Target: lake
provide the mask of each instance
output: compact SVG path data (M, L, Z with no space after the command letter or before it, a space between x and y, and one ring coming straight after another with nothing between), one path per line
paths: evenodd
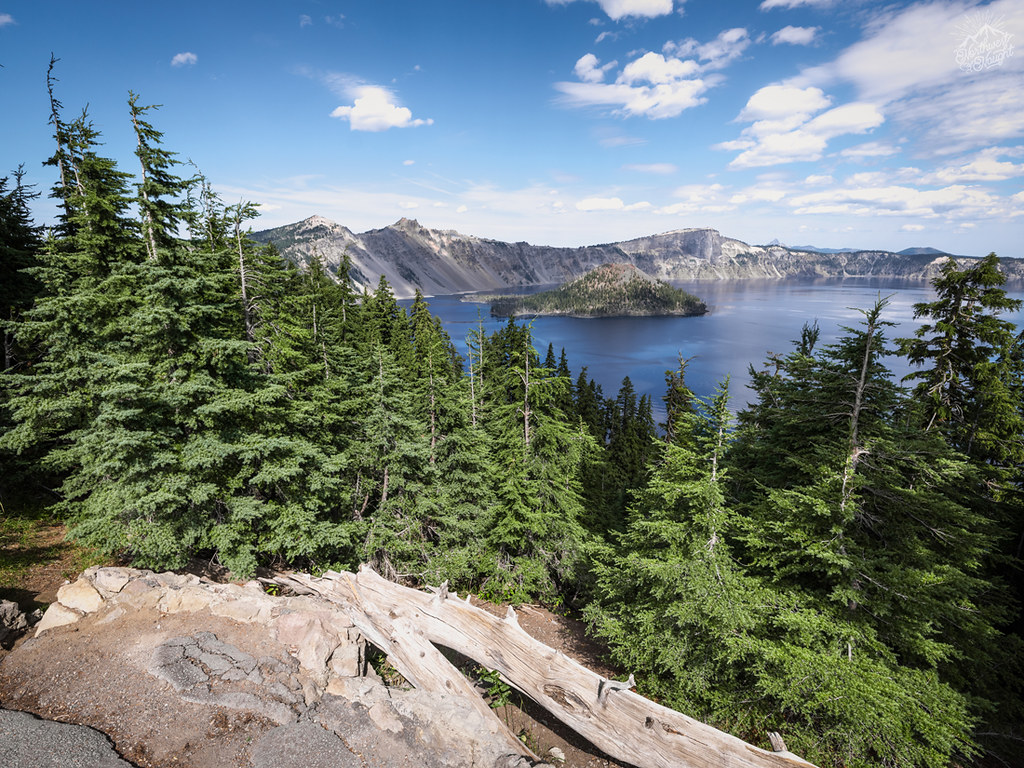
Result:
M913 304L935 298L928 282L870 278L832 278L800 280L732 280L671 283L701 297L711 309L707 315L689 318L669 317L590 318L540 317L533 320L534 343L542 358L551 342L557 354L564 346L574 379L583 365L608 397L615 397L625 376L629 376L638 393L651 395L657 420L663 420L664 372L676 366L679 355L692 359L687 368L687 383L699 396L707 396L726 375L731 377L730 389L736 408L750 400L748 365L761 365L769 352L787 353L805 323L819 322L821 345L833 342L842 334L841 325L855 326L862 316L855 308L870 308L879 296L890 298L883 318L897 324L886 333L887 339L912 335L919 324L913 320ZM507 321L490 317L488 304L462 302L459 296L437 296L428 299L432 313L439 317L463 356L467 355L466 336L477 323L478 310L488 334ZM900 358L889 358L889 366L899 377L910 371ZM1013 298L1024 298L1024 285L1012 284L1006 290ZM1024 311L1003 316L1022 327Z

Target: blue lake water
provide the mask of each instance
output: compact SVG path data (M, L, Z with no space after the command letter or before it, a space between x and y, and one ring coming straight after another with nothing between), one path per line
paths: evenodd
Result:
M557 355L564 346L574 378L582 366L588 367L588 375L603 387L605 397L615 397L624 376L629 376L639 394L650 394L658 420L663 417L664 371L676 367L679 355L692 359L687 368L687 383L698 395L707 396L724 377L731 376L730 391L736 408L750 401L748 365L761 366L769 352L787 353L805 323L818 322L821 331L820 344L833 343L843 332L840 326L855 326L862 317L856 308L870 308L879 296L890 298L883 318L897 324L888 330L887 339L912 335L919 324L913 320L913 304L935 298L927 282L865 278L801 280L744 280L681 282L672 283L704 299L711 311L702 317L592 318L539 317L533 320L534 343L542 358L551 342ZM462 355L467 355L466 336L477 323L478 311L488 334L507 321L490 317L488 304L462 302L459 296L439 296L428 299L432 312L440 318ZM898 377L910 372L901 359L889 358L890 367ZM1024 284L1007 285L1007 293L1016 298L1024 298ZM1021 327L1024 322L1024 312L1003 315Z

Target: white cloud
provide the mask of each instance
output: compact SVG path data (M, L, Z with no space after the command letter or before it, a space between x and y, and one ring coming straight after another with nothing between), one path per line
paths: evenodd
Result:
M706 102L702 95L710 87L704 80L696 79L652 86L631 86L624 84L584 83L557 82L555 87L564 94L562 101L572 106L603 106L616 108L612 112L624 116L644 116L652 119L675 118L685 110Z
M174 56L171 61L171 66L176 67L196 65L198 59L197 55L191 52L181 52Z
M433 119L413 119L411 110L397 104L395 95L385 87L373 85L360 85L351 87L354 103L350 106L340 106L331 112L331 116L350 121L350 130L377 132L397 127L413 127L433 124Z
M802 88L784 85L769 85L758 90L750 98L737 119L743 121L783 119L801 115L800 123L804 121L812 114L830 105L832 100L819 88L815 87Z
M0 13L0 27L10 25L16 23L14 19L10 14L6 13Z
M697 48L697 54L702 61L707 61L705 68L719 69L725 66L740 56L751 43L747 30L743 28L733 28L722 32L714 40Z
M771 41L773 45L785 44L800 45L808 45L813 43L820 28L818 27L806 27L786 26L771 35Z
M837 214L857 216L911 216L923 218L970 219L1010 216L1011 211L1005 200L982 188L963 185L952 185L938 189L924 189L903 185L882 184L875 186L844 186L824 191L793 197L788 201L796 214Z
M617 20L628 17L640 17L651 18L672 13L673 7L673 0L592 0L598 3L604 12L613 20ZM565 5L575 0L547 0L549 5Z
M727 151L742 151L756 146L756 142L750 139L738 139L721 142L712 145L712 149Z
M818 186L833 183L834 179L831 175L813 174L808 176L804 179L803 184L809 186Z
M834 0L763 0L760 6L760 10L765 11L777 8L790 9L806 6L811 7L825 7L831 5Z
M594 197L583 199L577 202L575 206L577 210L584 211L600 211L621 210L625 208L625 205L621 199L617 197L606 198Z
M683 60L675 58L666 59L663 55L653 52L649 52L625 66L616 82L633 85L639 82L646 82L654 85L677 82L696 73L701 66L692 60Z
M600 67L600 61L595 55L588 53L581 57L576 63L574 68L574 72L581 81L594 83L603 82L606 72L616 66L615 60Z
M737 119L754 122L743 131L740 139L718 143L716 149L743 151L729 163L731 168L749 168L801 161L815 161L821 159L830 140L842 135L866 133L884 123L884 117L876 105L864 102L854 102L838 106L811 117L832 102L818 87L809 86L804 88L788 85L771 85L763 88L752 95Z
M405 210L411 210L419 208L419 203L415 201L399 201L399 207Z
M975 0L946 0L883 11L869 18L863 39L845 49L830 63L806 69L788 83L797 86L849 83L858 91L860 99L884 106L887 116L923 138L918 151L939 154L961 152L1024 135L1024 89L1019 87L1024 70L1024 57L1012 55L978 72L961 71L956 50L986 22L1010 36L1012 42L1024 38L1024 5L1017 0L995 0L981 10Z
M300 28L312 25L312 19L309 15L305 14L301 14L299 17L299 22Z
M1024 164L1017 164L997 158L1011 153L1001 148L991 148L981 152L975 157L960 164L943 167L924 177L924 182L934 184L966 182L996 182L1024 176Z
M403 165L406 166L410 166L414 165L416 161L411 159L406 159L408 160L403 161Z
M649 164L632 164L624 165L622 169L643 173L648 173L662 175L670 175L676 173L678 169L676 165L669 163L653 163Z
M677 41L669 41L664 44L662 50L665 54L677 57L683 57L694 56L698 59L707 63L700 66L703 70L721 69L740 56L743 52L752 42L746 28L732 28L721 32L714 39L703 44L692 38L687 38Z
M694 184L684 185L674 190L673 196L681 199L681 202L666 205L656 209L654 213L661 215L703 214L717 214L735 210L737 205L734 201L726 198L725 188L722 184L714 183L712 184Z
M915 224L905 224L900 227L901 231L910 232L919 232L925 229L925 225Z
M615 133L610 133L606 131L600 131L598 140L601 145L607 148L616 148L630 146L638 146L646 144L647 140L642 138Z
M468 211L469 210L467 206L465 205L461 205L456 209L456 213L464 213Z
M889 157L897 154L901 151L899 147L894 146L880 142L868 142L858 145L846 148L839 153L841 157L857 160L859 159Z
M580 82L557 82L553 85L562 95L559 100L566 105L580 107L608 107L618 116L643 116L653 119L676 117L685 110L706 102L703 93L723 80L720 75L696 76L703 72L724 67L740 55L751 42L746 29L736 28L721 32L714 40L702 46L691 40L664 45L663 53L637 52L634 59L623 66L614 82L605 82L606 73L618 65L616 61L602 66L595 55L588 53L576 61L574 71ZM697 58L682 58L691 54Z

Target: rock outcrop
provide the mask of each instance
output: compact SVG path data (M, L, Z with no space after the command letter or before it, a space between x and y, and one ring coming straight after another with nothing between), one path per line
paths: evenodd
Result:
M384 274L398 298L409 298L418 289L426 295L448 294L475 291L499 291L510 288L563 283L609 262L629 263L655 278L668 281L689 280L864 276L926 280L934 277L949 256L935 252L902 254L885 251L855 251L831 253L790 248L780 245L756 246L731 238L709 228L688 228L616 243L566 248L507 242L422 227L417 221L403 218L391 226L358 234L318 215L301 222L255 233L256 240L275 244L287 258L302 266L319 257L335 276L346 253L351 263L350 279L359 288L373 289ZM1003 268L1010 277L1024 279L1024 259L1003 259Z
M413 765L437 768L458 765L523 767L537 764L515 740L496 738L495 729L460 697L386 686L367 663L367 641L343 612L313 597L269 595L260 583L218 584L195 576L122 568L90 568L79 579L61 588L30 639L25 640L0 663L0 706L105 730L123 758L148 765L246 765L294 768ZM7 717L0 726L41 728L36 721Z

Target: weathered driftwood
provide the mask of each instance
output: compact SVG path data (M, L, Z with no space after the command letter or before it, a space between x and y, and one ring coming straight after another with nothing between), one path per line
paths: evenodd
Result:
M610 681L528 635L519 625L513 609L502 620L450 594L445 585L432 594L396 585L363 566L358 574L329 572L320 579L301 574L279 580L283 584L306 589L338 604L373 644L385 651L402 674L417 687L480 698L452 665L433 646L442 645L497 671L509 683L607 754L641 768L807 768L810 764L790 752L761 749L628 690L633 681Z

